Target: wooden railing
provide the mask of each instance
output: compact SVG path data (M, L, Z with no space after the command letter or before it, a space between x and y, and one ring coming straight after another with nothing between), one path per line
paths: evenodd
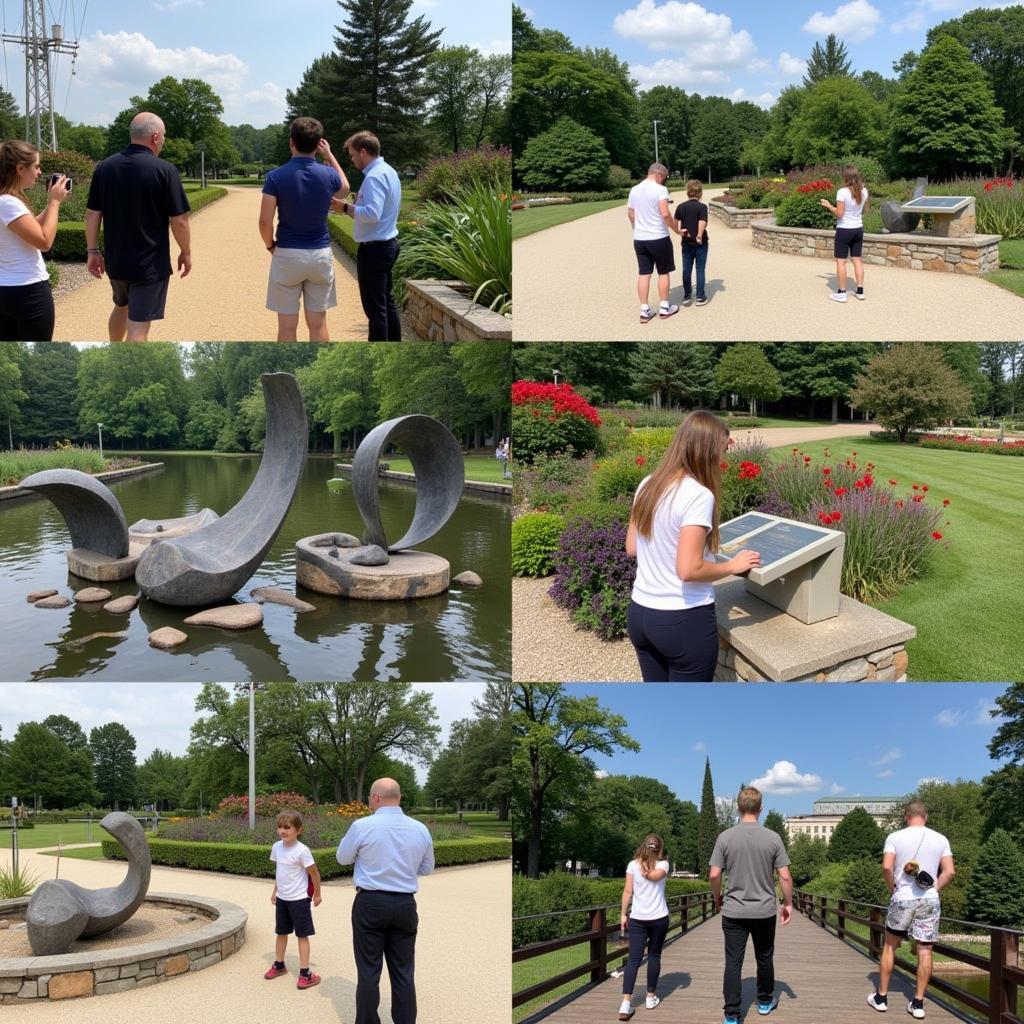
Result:
M944 925L958 925L989 940L990 952L988 958L942 941L933 944L933 952L989 974L989 995L987 1000L933 974L929 987L982 1015L985 1024L1024 1024L1018 1013L1018 985L1024 985L1024 972L1019 965L1020 938L1024 932L944 918ZM796 891L794 895L794 908L841 940L861 946L873 960L879 960L884 943L886 907ZM897 955L895 965L912 975L916 974L916 964ZM867 937L849 928L851 922L868 928ZM849 906L867 910L867 915L852 913Z
M534 943L514 949L512 955L513 964L526 961L563 949L585 944L589 944L589 959L583 964L534 984L513 994L512 1005L517 1007L586 975L591 983L604 981L617 961L628 957L628 949L608 950L608 936L620 932L620 923L608 924L608 910L620 911L619 903L559 912L514 918L512 922L555 918L570 915L588 914L590 921L588 930L555 939ZM709 891L672 897L667 900L670 916L669 937L676 933L683 934L715 915L713 894Z

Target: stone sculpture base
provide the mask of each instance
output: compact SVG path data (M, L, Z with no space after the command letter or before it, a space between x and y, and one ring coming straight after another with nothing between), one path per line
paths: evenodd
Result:
M391 553L389 564L377 566L358 565L351 562L351 556L362 548L335 547L337 534L324 534L301 539L296 544L296 579L298 584L319 593L361 600L393 601L436 596L449 588L450 564L445 558L425 552L410 550ZM330 555L335 550L337 557Z
M159 520L140 519L129 526L129 541L133 549L136 545L141 549L159 541L185 536L195 532L219 519L218 514L210 508L204 508L198 512L186 516Z
M104 554L84 548L72 548L66 554L69 571L75 575L96 582L111 582L131 578L134 574L138 559L138 553L134 551L125 558L116 559Z

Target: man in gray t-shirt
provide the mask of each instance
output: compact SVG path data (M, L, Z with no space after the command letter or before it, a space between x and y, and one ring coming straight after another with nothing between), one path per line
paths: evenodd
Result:
M776 871L783 894L783 905L779 915L783 926L792 918L792 878L788 868L789 860L782 840L775 832L760 825L758 819L762 809L762 795L755 787L743 787L737 799L741 822L719 835L711 857L709 878L717 909L721 909L725 949L725 966L723 987L725 1024L737 1024L740 1014L743 964L748 936L753 939L757 968L757 1005L759 1014L766 1015L775 1008L773 962L777 899L775 889ZM722 899L722 872L728 876L728 890Z

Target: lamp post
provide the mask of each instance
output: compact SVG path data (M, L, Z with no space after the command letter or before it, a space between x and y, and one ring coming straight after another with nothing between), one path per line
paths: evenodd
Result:
M255 830L255 729L254 701L255 691L255 683L250 680L249 687L249 764L248 793L248 822L250 833Z
M98 421L97 425L99 433L99 451L101 462L103 458L103 442L102 433L103 423Z
M201 187L206 188L207 183L206 179L205 162L205 153L206 145L203 141L196 145L201 157Z
M560 371L556 369L553 370L554 381L556 388L558 385L558 380L560 373Z
M653 120L655 149L655 163L660 162L659 157L658 134L658 128L659 120Z

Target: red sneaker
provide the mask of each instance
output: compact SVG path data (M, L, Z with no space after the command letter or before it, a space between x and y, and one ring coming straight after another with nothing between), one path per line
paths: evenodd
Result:
M269 980L288 973L287 968L283 966L279 968L276 965L272 964L263 977L268 980Z
M322 980L320 976L312 972L308 975L299 974L296 988L300 989L307 989L318 985Z

